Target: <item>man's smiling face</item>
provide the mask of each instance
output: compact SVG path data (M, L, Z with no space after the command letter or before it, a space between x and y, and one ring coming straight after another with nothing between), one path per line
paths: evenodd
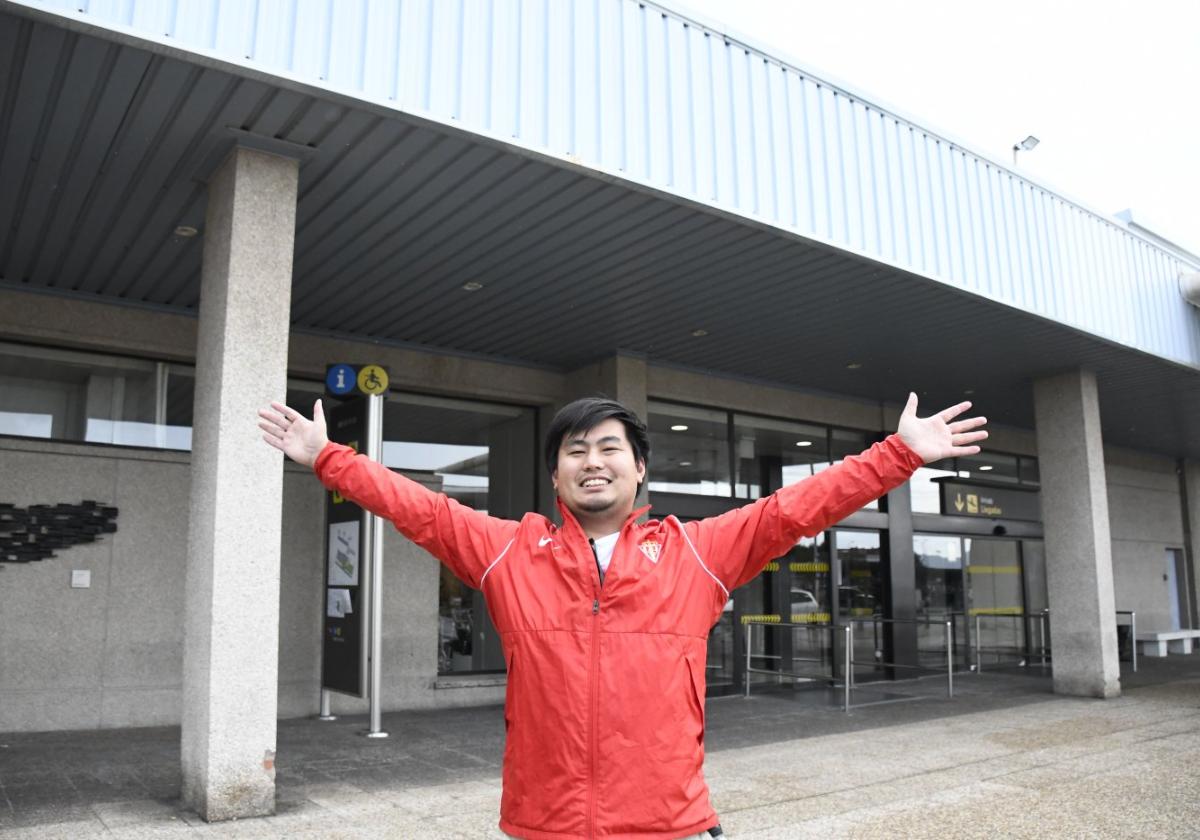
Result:
M636 460L623 423L616 418L608 418L586 432L571 432L564 436L559 448L556 468L552 476L556 492L570 511L581 521L613 517L618 525L632 511L639 485L645 476L645 462Z

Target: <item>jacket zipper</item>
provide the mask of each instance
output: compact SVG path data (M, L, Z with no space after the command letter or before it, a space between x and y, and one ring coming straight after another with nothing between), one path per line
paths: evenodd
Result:
M590 726L591 730L589 804L588 824L589 828L589 837L595 838L597 761L598 743L599 648L598 641L598 618L600 610L600 591L603 585L598 558L593 540L588 540L596 564L597 576L593 594L591 634L591 657Z

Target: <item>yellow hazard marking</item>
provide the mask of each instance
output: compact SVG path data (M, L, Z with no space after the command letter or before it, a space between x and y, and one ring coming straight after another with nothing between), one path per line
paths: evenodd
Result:
M793 562L788 565L791 572L800 573L827 573L830 569L829 564L825 562Z
M389 381L386 371L378 365L364 365L359 372L357 383L360 391L370 395L381 394L387 390Z
M967 570L973 574L1018 574L1021 569L1017 566L974 565L970 565Z
M813 613L791 614L789 623L802 624L830 623L831 618L829 612L817 612ZM753 623L758 624L777 624L782 623L782 617L777 614L748 614L741 617L741 623L745 625Z
M803 624L829 623L831 619L830 612L815 612L813 613L792 614L790 623Z
M780 563L777 561L772 561L767 563L764 567L764 572L778 572L780 569Z
M1011 606L1007 607L988 607L972 608L967 613L972 616L978 615L987 616L1024 615L1023 608L1018 606Z
M774 615L764 614L759 615L748 614L741 616L741 623L744 625L752 623L770 623L772 624L781 622L781 617L777 614Z

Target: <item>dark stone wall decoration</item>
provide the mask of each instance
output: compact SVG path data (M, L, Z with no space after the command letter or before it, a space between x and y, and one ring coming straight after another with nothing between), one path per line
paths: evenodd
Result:
M0 563L28 563L56 556L55 551L85 543L96 542L104 533L116 533L118 508L104 505L95 501L85 500L78 504L32 505L27 508L19 508L9 503L0 503Z

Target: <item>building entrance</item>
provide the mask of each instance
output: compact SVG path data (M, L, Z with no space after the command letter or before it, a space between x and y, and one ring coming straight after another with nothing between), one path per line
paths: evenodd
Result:
M1042 541L918 533L913 540L916 581L915 604L918 618L953 622L956 667L968 668L974 661L974 650L977 645L987 661L1026 661L1042 644L1043 624L1037 619L1047 604ZM944 661L945 651L941 626L931 624L918 627L918 654L920 663L936 666Z
M768 563L762 574L732 594L721 617L710 633L707 679L710 697L744 691L747 623L773 625L754 629L751 640L753 667L802 674L841 676L841 635L827 629L829 625L855 621L856 629L854 660L861 663L858 676L866 676L883 652L883 625L871 620L883 617L885 572L880 531L839 528L800 540L788 553ZM763 683L776 680L770 675L754 674L752 678Z

